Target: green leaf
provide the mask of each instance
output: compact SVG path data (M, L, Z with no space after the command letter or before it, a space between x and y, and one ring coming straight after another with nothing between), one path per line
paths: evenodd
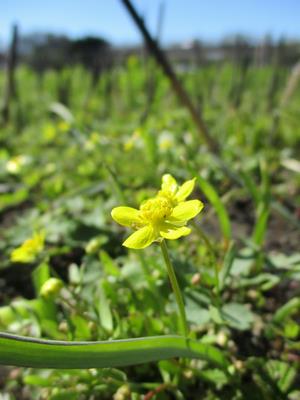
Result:
M199 304L189 297L185 297L185 306L187 318L189 322L194 324L198 327L202 327L200 326L206 324L210 321L210 314L208 310L204 308L199 306Z
M284 334L286 338L293 339L297 338L300 332L300 328L298 324L294 320L290 320L284 323Z
M224 319L230 326L239 330L245 330L249 329L254 321L254 315L245 305L236 303L228 303L223 306L221 314Z
M69 277L69 281L73 284L77 285L80 284L81 280L81 273L80 269L77 264L73 263L69 266L69 272L68 270Z
M212 320L217 324L222 324L224 322L221 314L218 308L216 307L211 305L209 308L210 315Z
M300 309L300 298L292 298L292 299L288 301L288 302L278 309L273 317L273 322L278 323L282 323L285 319L289 317L293 314L299 309Z
M36 294L38 296L40 292L40 290L44 283L50 278L50 273L49 266L47 263L43 263L41 264L33 270L32 275L33 282Z
M146 285L146 278L145 273L138 262L135 260L126 260L121 270L121 276L123 279L128 281L136 290L140 289Z
M268 260L269 260L272 266L272 267L280 269L294 270L295 268L299 266L300 268L300 253L294 253L290 255L285 255L287 254L277 252L273 252L268 256Z
M106 275L111 276L119 277L120 275L120 270L117 265L108 254L108 253L103 250L101 250L100 253L100 259L104 269Z
M217 214L219 221L221 230L224 238L228 241L231 239L231 225L229 216L220 196L212 185L198 174L197 175L197 181L200 187L200 188L208 199L211 204L214 208Z
M257 245L260 246L262 245L264 241L267 228L268 219L269 219L270 210L269 206L264 203L260 203L257 213L257 218L255 226L253 231L252 238L253 242Z
M50 396L49 399L50 400L78 400L78 391L65 391L63 390L58 393L56 393Z
M235 243L231 242L226 252L222 268L219 274L219 285L221 291L225 286L226 282L226 281L230 274L236 254L236 250Z
M271 207L274 211L278 213L282 216L292 225L298 229L300 229L300 225L299 221L290 210L281 203L279 201L273 200L271 202Z
M23 299L19 299L14 301L8 306L6 306L0 307L0 326L5 328L9 326L10 324L19 319L25 319L29 318L30 314L30 312L28 308L28 302L30 301Z
M99 289L99 307L98 307L101 324L103 328L110 332L113 330L113 320L112 313L110 308L109 301L106 295L105 288L105 281L101 279Z
M269 360L266 364L266 368L268 372L268 373L274 382L276 382L280 390L284 393L288 391L296 377L297 373L296 368L287 363L277 360Z
M199 371L197 375L201 378L209 382L212 382L219 388L223 387L226 384L228 384L228 376L222 371L218 369L206 369L208 370L200 371Z
M83 339L81 340L86 340L90 338L91 334L87 320L82 317L83 316L77 315L72 315L70 318L70 320L72 324L75 329L75 334L76 338Z
M255 254L252 249L251 249L247 247L242 249L241 249L234 259L233 264L230 271L233 276L237 277L241 275L247 276L250 272L252 267L255 260Z
M27 189L23 188L22 188L10 193L4 194L0 194L0 209L1 213L3 211L8 207L16 206L21 203L27 199L29 194Z
M23 378L24 383L28 385L36 386L41 387L47 387L51 386L51 379L44 377L36 375L28 375Z
M260 287L260 289L264 291L269 290L280 282L280 278L276 275L268 273L261 273L253 277L247 278L241 278L238 283L238 287L261 286Z
M210 345L193 340L178 336L166 336L146 337L134 339L115 340L98 342L72 342L44 340L13 335L4 333L0 333L0 364L5 365L23 366L35 368L65 368L72 369L116 367L140 364L178 357L201 359L206 360L219 367L226 370L229 364L226 358L220 350Z
M257 189L257 185L255 181L254 181L249 173L245 171L240 171L240 175L243 180L244 184L248 190L248 191L251 195L256 205L258 205L259 202L261 197L260 194L259 190Z

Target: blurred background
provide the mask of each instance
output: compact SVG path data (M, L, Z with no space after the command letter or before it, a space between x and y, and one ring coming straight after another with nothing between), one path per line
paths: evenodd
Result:
M182 1L176 0L140 0L135 2L137 9L154 37L158 39L172 61L182 66L187 66L221 62L225 60L263 65L278 62L285 65L292 65L299 56L299 40L300 30L297 17L300 11L300 3L295 0L288 0L284 3L279 0L269 0L262 2L258 0L242 2L235 0L228 1L214 0L208 2L193 0ZM62 3L57 0L45 3L34 0L30 0L25 3L20 0L2 1L0 19L0 66L4 66L13 26L18 26L18 61L26 63L39 70L50 68L58 68L77 63L81 63L93 69L99 69L123 62L129 54L140 55L143 48L143 40L120 1L101 2L90 0L83 4L80 0L73 1L67 0Z

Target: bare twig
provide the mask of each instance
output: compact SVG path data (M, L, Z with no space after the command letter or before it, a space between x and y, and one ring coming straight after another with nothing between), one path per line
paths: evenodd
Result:
M281 108L287 104L289 100L292 96L298 85L300 80L300 62L298 62L293 68L287 82L280 100L280 106Z
M155 72L153 64L150 62L148 62L148 53L146 50L145 55L145 62L147 74L146 88L147 98L146 106L141 118L139 123L144 124L150 114L155 98L157 87L157 75ZM162 29L164 17L165 7L165 3L161 2L159 7L158 14L156 41L158 43L160 43Z
M16 95L15 74L15 70L17 58L17 52L18 30L17 25L13 25L13 30L12 39L9 51L8 57L6 77L6 82L4 95L2 109L1 111L4 124L8 122L10 113L10 107L11 101Z
M201 136L211 151L215 154L219 154L219 148L217 144L210 134L206 125L203 120L200 110L194 106L189 96L176 75L171 65L160 48L157 43L152 37L146 27L142 18L137 13L130 0L121 0L128 12L131 16L141 33L146 44L165 74L168 78L171 84L173 89L181 101L189 111L193 120L196 125Z
M159 393L167 390L171 388L172 390L173 386L171 384L167 383L166 383L158 386L154 389L150 391L144 396L144 400L150 400L154 397Z

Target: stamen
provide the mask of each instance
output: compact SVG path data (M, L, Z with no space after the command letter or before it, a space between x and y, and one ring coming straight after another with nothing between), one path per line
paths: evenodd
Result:
M141 217L148 222L155 224L162 222L171 214L173 209L171 201L167 198L162 196L162 197L159 196L148 200L141 205L140 209L141 213Z

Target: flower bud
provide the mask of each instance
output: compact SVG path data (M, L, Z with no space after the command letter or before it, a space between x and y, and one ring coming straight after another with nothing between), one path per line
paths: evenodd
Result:
M131 394L130 389L128 385L125 384L121 386L114 395L113 398L115 400L126 400L131 398Z
M200 273L197 273L193 275L191 279L191 284L195 286L199 284L201 280L201 276Z
M45 298L51 298L58 294L62 288L63 287L63 283L60 279L54 278L49 278L42 286L40 291L40 295Z

